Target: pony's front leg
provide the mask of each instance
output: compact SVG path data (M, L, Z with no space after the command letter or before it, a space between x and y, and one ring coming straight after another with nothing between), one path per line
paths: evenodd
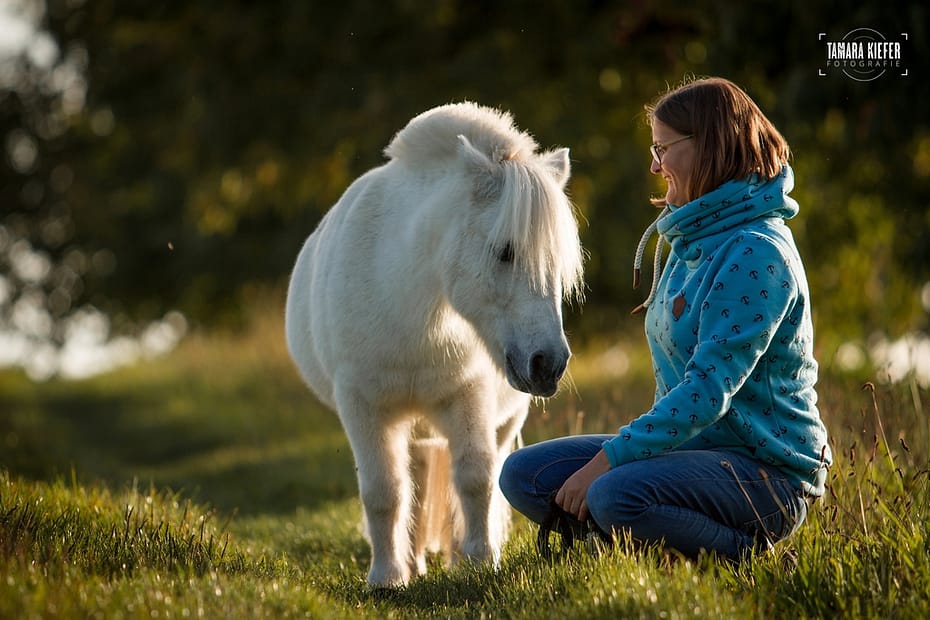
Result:
M491 413L495 403L491 400L472 394L443 413L441 421L437 425L448 440L453 472L453 482L457 492L465 528L462 552L465 557L478 561L491 560L495 565L499 562L505 529L499 522L499 511L494 509L497 471L500 465L496 434Z
M507 384L501 387L503 394L499 399L498 412L503 421L496 431L498 455L495 472L495 482L491 505L491 526L500 528L500 540L505 541L509 533L512 519L511 508L496 483L499 473L499 469L510 453L514 450L517 438L528 414L530 399L529 395L514 391Z
M411 571L412 554L409 530L410 526L412 493L409 471L409 423L399 422L388 424L372 416L372 412L362 407L349 407L344 397L340 402L339 412L355 458L360 495L363 504L372 556L371 564L367 579L369 585L377 587L392 587L406 584L412 576Z

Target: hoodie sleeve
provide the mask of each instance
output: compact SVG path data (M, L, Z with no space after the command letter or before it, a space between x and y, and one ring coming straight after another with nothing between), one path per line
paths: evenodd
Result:
M720 422L730 410L732 400L764 356L768 356L777 330L796 304L799 288L788 257L773 239L763 234L741 233L719 250L707 272L696 286L684 285L679 290L667 289L668 298L653 311L666 340L653 344L653 354L659 388L656 401L651 409L620 429L617 436L605 442L603 446L612 466L659 455L674 449ZM684 296L688 309L676 316L674 297Z

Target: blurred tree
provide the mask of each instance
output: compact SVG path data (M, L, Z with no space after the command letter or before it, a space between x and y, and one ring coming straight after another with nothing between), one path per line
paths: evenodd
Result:
M722 74L748 89L793 145L802 214L793 225L808 263L821 333L846 338L928 327L918 290L930 277L930 116L927 105L927 9L915 1L890 12L886 4L849 9L844 3L764 2L737 5L719 0L700 0L687 6L661 1L614 2L366 1L329 2L173 2L52 0L15 5L40 17L32 45L6 57L0 67L0 134L5 154L0 171L0 266L0 317L9 320L23 295L42 302L52 325L84 304L95 304L125 327L175 308L197 321L235 321L241 292L257 284L283 281L303 239L354 177L383 161L381 150L410 117L434 105L465 98L506 109L545 146L571 146L575 174L570 188L583 220L582 238L590 254L585 312L570 319L585 333L637 324L625 315L644 295L630 290L631 257L640 233L655 214L646 199L663 188L649 173L648 134L641 106L687 74ZM835 39L863 24L893 35L910 32L904 54L909 73L860 84L839 75L817 76L825 54L820 31Z

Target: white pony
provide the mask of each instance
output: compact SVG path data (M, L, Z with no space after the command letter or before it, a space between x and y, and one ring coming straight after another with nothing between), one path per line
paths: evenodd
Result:
M510 512L497 486L498 471L525 420L531 396L553 396L571 353L562 328L561 298L581 295L582 255L576 221L563 189L571 173L567 148L538 154L534 139L516 129L509 114L468 103L440 106L413 118L384 151L391 160L358 178L322 220L300 251L290 282L286 310L286 333L289 350L304 379L321 401L337 411L353 451L373 555L367 582L374 586L399 586L426 569L422 548L414 551L411 539L414 490L410 474L410 442L413 425L421 419L446 438L464 531L459 552L474 561L499 560Z

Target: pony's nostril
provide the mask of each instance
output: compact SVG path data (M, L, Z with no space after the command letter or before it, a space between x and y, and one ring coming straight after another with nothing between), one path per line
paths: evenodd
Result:
M556 369L552 358L542 351L537 351L532 356L530 362L531 377L537 380L552 380L561 374L556 375L557 369Z
M538 350L530 358L529 367L530 377L533 382L539 384L553 384L559 382L567 367L568 356L548 353L542 350Z

